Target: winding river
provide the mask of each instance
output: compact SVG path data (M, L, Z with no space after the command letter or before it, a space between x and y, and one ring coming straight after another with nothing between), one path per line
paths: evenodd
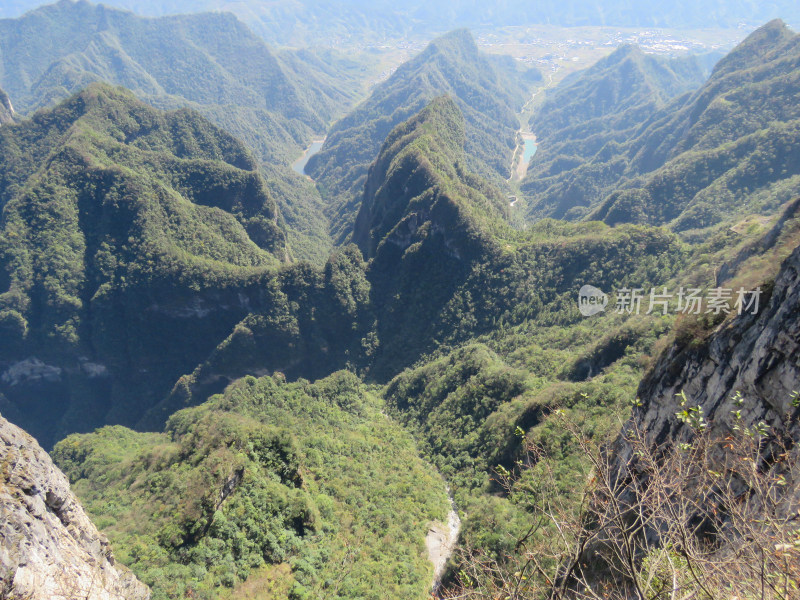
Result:
M325 138L318 140L314 140L306 150L301 157L296 160L292 165L292 169L297 173L301 175L305 175L305 168L310 158L315 154L319 152L325 142Z

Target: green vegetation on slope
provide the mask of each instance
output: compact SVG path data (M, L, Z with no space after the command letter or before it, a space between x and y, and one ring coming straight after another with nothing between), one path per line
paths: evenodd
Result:
M393 128L418 112L434 98L444 94L450 95L464 115L466 126L466 163L469 168L481 175L498 179L507 178L512 154L516 146L515 134L519 126L516 113L526 100L526 84L518 74L512 77L509 70L480 52L468 30L458 30L436 39L420 54L400 67L387 80L376 87L368 99L333 126L321 151L309 161L307 172L316 180L327 206L334 239L341 242L349 235L359 204L369 165L377 155L384 141Z
M163 113L135 99L129 92L95 83L84 92L21 123L0 127L0 207L0 315L3 412L37 437L46 448L69 432L83 432L108 423L160 429L168 416L177 409L201 402L234 379L250 373L286 372L288 376L318 378L349 365L362 365L363 341L371 326L366 266L355 247L338 250L322 268L303 263L284 264L287 256L274 200L252 154L243 145L190 110Z
M792 159L798 152L798 104L793 100L799 88L797 62L799 37L779 21L770 22L752 34L716 66L709 80L696 92L678 97L638 124L625 118L628 111L614 112L588 123L602 133L585 141L574 139L572 130L552 132L549 142L554 149L538 151L522 188L529 197L531 216L546 214L605 221L610 224L629 222L668 226L684 233L709 227L755 211L768 215L800 192L797 162ZM624 70L615 68L609 76L594 80L595 68L567 85L568 89L582 86L599 95L609 79L624 81ZM560 115L561 108L544 105L533 119L547 123L551 110Z
M370 286L361 254L355 246L348 246L334 253L322 270L303 263L287 267L242 289L248 300L248 314L230 330L191 372L185 372L161 401L138 422L141 427L158 428L175 410L202 402L211 394L221 390L230 382L247 374L281 372L291 379L302 377L313 379L323 377L334 370L347 367L352 370L363 368L372 353L370 342L373 338L374 317L370 307Z
M231 14L217 13L194 14L151 19L87 2L64 2L40 8L18 19L0 20L0 85L11 95L20 114L29 114L34 108L50 106L98 80L125 87L153 106L167 110L186 107L194 109L245 143L264 167L270 189L279 204L294 255L323 264L332 246L318 191L306 179L290 171L289 166L314 137L323 134L332 120L344 112L360 93L365 64L325 51L275 51Z
M305 381L289 384L279 377L245 378L200 406L172 415L163 434L141 434L119 427L104 428L93 434L71 436L59 443L53 457L69 478L91 516L111 539L117 558L132 568L139 578L153 588L153 599L227 597L227 590L248 577L268 579L275 572L264 567L288 562L294 582L288 597L366 600L387 598L426 599L433 573L423 543L431 521L444 519L448 507L443 482L433 469L422 462L409 435L381 413L381 403L350 373L337 373L312 385ZM286 598L268 593L261 598Z
M250 153L240 143L190 110L164 114L138 101L128 92L96 84L53 109L37 113L32 119L0 128L0 205L3 210L0 241L0 323L3 331L2 360L21 360L34 356L80 372L57 372L53 376L82 379L72 392L73 418L84 420L89 427L97 423L98 411L113 412L117 393L136 401L137 411L152 396L152 385L163 385L204 355L196 353L240 319L243 309L230 286L279 265L286 257L283 234L277 225L276 207ZM46 445L54 431L42 436L40 415L28 414L26 424ZM71 403L58 394L44 413L62 414ZM109 370L127 381L106 398ZM7 383L25 397L17 380ZM216 319L198 318L214 311ZM206 310L204 305L214 298L215 306ZM131 419L125 410L115 418Z
M507 202L498 191L465 170L465 122L455 102L446 95L434 100L418 114L394 128L386 138L380 153L370 168L363 197L353 232L353 242L358 244L367 259L376 256L378 246L395 243L400 246L409 244L393 239L416 234L426 220L435 220L441 204L454 203L464 218L476 222L468 228L492 230L493 221L506 219L508 213ZM440 222L435 224L452 236L457 234L460 222Z
M505 220L507 208L499 190L464 168L464 124L454 101L441 97L390 134L370 172L353 236L370 260L367 277L371 285L371 312L376 321L369 362L372 376L384 381L435 348L456 344L504 324L511 326L528 320L544 324L573 322L577 314L573 297L579 287L589 282L606 290L627 283L638 286L670 276L683 262L686 251L674 235L659 229L635 226L613 228L597 223L575 225L546 220L524 231L514 231Z
M532 129L536 134L539 146L528 172L523 188L529 196L529 216L574 219L581 207L576 201L577 191L568 186L572 181L562 184L558 175L599 153L607 161L617 160L618 145L635 135L636 130L656 112L677 96L698 88L705 79L697 58L691 57L670 60L645 54L637 46L623 46L586 70L571 75L554 88L547 91L544 99L531 119ZM608 178L612 184L616 172L609 166Z

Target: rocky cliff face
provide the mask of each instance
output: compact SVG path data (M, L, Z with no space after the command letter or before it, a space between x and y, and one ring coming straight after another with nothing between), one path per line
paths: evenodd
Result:
M0 417L0 598L23 598L33 600L71 600L77 598L92 600L147 600L150 596L150 590L124 567L115 563L108 542L96 529L71 491L67 479L33 438L22 430Z
M628 430L637 427L653 442L659 444L674 444L690 439L693 431L675 416L680 409L677 394L684 392L690 405L701 407L712 437L724 437L733 430L734 410L741 410L740 427L753 427L762 422L771 428L771 438L780 437L792 447L795 469L800 471L797 443L800 439L800 408L796 393L800 391L800 247L784 262L776 279L771 296L756 315L741 315L724 324L701 344L685 346L675 345L664 355L640 385L639 396L642 404L624 430L614 450L614 461L620 471L631 460L631 447L624 441ZM800 489L789 486L786 493L800 501ZM739 392L744 404L737 406L733 398Z
M14 111L8 95L2 90L0 90L0 126L13 122Z

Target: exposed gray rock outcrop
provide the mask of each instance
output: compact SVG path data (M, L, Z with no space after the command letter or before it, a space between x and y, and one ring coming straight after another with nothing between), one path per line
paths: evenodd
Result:
M0 126L13 122L14 118L14 110L8 95L2 90L0 90Z
M619 475L626 476L625 469L631 460L632 449L625 441L629 429L636 426L653 443L670 445L690 440L693 430L675 416L680 409L677 394L683 392L691 406L701 406L712 439L724 437L733 430L734 410L741 410L740 427L753 427L762 422L771 428L772 436L787 441L795 460L788 461L800 470L797 443L800 439L800 410L795 392L800 392L800 247L784 262L776 279L771 296L756 315L744 314L724 323L703 342L695 345L675 345L664 354L639 387L640 406L624 429L613 450L612 458ZM800 502L800 489L789 487L786 491L789 498ZM736 393L740 393L744 403L737 407L733 398Z
M53 463L48 455L32 437L0 416L0 598L24 598L28 600L148 600L151 592L126 567L115 564L108 541L98 532L71 491L67 478Z

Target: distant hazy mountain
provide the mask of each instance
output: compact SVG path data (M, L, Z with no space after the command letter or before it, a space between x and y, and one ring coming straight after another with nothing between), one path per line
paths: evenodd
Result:
M352 93L345 92L347 74L325 73L325 66L315 57L288 56L285 61L232 15L211 13L156 19L139 18L131 13L82 2L65 1L36 10L17 20L0 20L0 84L14 100L18 112L24 114L40 106L46 106L98 80L124 86L150 103L165 108L192 104L250 144L262 156L274 159L289 156L306 143L311 135L325 132L328 121L352 101Z
M598 180L614 186L618 181L619 144L636 135L636 131L660 109L677 95L698 89L707 76L696 57L668 59L645 54L636 46L623 46L588 69L572 74L557 86L547 91L543 102L537 109L530 123L537 136L538 149L522 187L532 200L529 215L533 217L575 218L585 203L595 199L593 186L581 187L585 180L562 177L571 167L591 160L611 162L602 173L596 174Z
M528 193L532 216L550 215L603 220L609 223L629 222L669 225L679 231L708 227L741 213L770 212L800 193L800 165L795 158L800 152L800 105L795 101L800 87L800 36L776 20L758 29L718 63L708 81L696 92L677 97L637 123L626 111L609 113L586 123L600 133L595 139L588 129L584 140L576 139L574 128L548 132L546 123L563 111L559 105L545 105L534 117L546 131L543 148L522 188ZM597 79L592 69L565 85L592 90L597 94L612 81L621 86L625 72L611 69L613 73ZM658 97L648 92L656 106Z
M537 136L543 140L556 136L563 137L566 132L575 139L584 138L598 124L605 124L611 115L618 115L624 126L641 123L656 109L679 94L697 89L707 77L698 58L693 55L685 58L669 59L646 54L637 47L628 45L620 48L588 69L571 75L552 90L548 91L539 113L546 116L535 123Z
M515 135L519 125L516 113L527 99L526 88L532 77L511 71L515 67L490 58L479 51L471 34L465 30L457 30L435 40L420 54L400 67L389 79L376 86L369 98L331 128L323 149L310 160L306 170L315 179L328 206L334 239L342 241L350 231L359 203L368 168L392 128L418 112L433 98L448 93L457 104L466 121L466 162L473 171L489 177L508 178L512 154L516 145Z
M736 27L743 23L753 26L778 17L800 26L800 8L795 0L774 0L767 2L752 0L677 0L673 2L643 3L632 0L506 0L498 2L433 0L424 2L420 0L298 0L290 3L267 0L236 1L232 0L109 0L107 4L126 8L144 15L161 15L213 10L232 11L270 42L293 45L315 45L321 43L356 43L360 40L380 41L386 37L413 35L435 35L459 27L479 28L535 24L551 24L567 26L595 25L680 28ZM8 0L0 10L0 16L15 16L40 4L40 0Z

